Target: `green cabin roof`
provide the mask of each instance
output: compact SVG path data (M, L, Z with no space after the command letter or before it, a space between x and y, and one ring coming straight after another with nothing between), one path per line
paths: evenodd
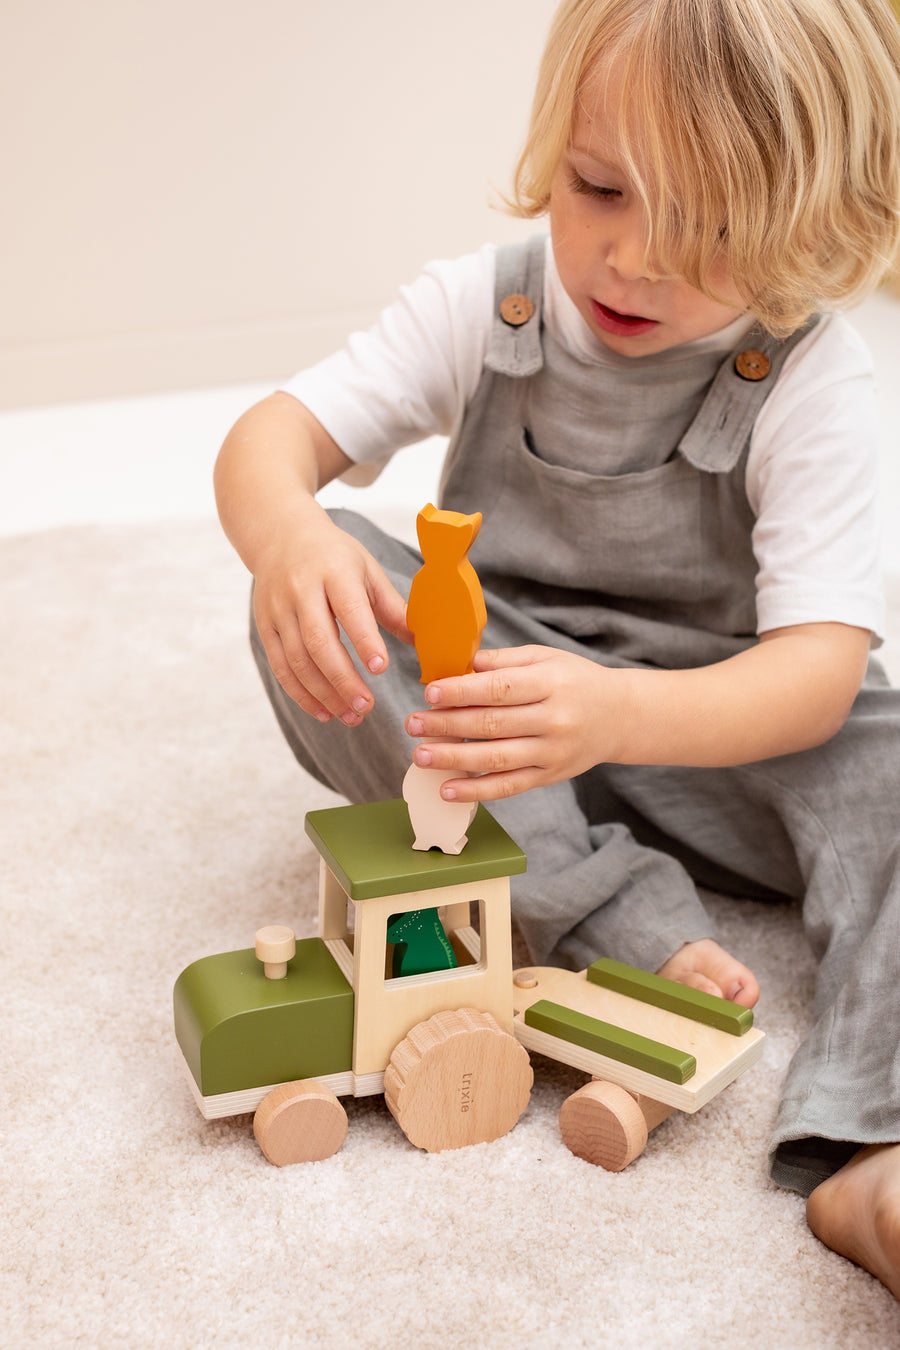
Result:
M481 804L467 833L469 842L458 856L435 851L413 850L414 834L404 799L386 801L312 811L306 815L305 830L349 896L356 901L514 875L526 871L526 855Z

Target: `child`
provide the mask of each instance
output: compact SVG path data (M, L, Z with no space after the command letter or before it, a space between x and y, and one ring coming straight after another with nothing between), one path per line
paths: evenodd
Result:
M553 24L516 180L515 209L527 216L549 212L550 237L430 267L373 330L248 412L226 438L215 473L222 524L255 579L253 648L282 729L303 766L352 801L397 796L415 738L415 761L457 772L444 796L485 800L530 858L513 900L533 960L582 967L604 952L752 1006L759 992L753 973L715 943L696 883L744 896L803 896L806 931L820 961L815 1029L793 1059L772 1141L772 1177L806 1195L813 1231L900 1294L900 1067L895 1026L900 893L896 814L900 765L900 700L868 653L882 628L875 518L875 418L869 359L835 308L867 293L885 269L900 234L900 37L885 0L564 0ZM326 515L313 496L330 479L435 432L451 432L440 505L485 516L471 556L487 596L488 623L474 673L421 688L403 612L418 556L351 512Z

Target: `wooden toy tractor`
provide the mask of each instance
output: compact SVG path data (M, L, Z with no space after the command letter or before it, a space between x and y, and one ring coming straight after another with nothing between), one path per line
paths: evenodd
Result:
M348 1121L339 1097L380 1093L412 1144L431 1152L492 1140L511 1130L527 1105L533 1078L528 1049L581 1069L594 1078L562 1104L559 1121L565 1143L580 1157L618 1171L642 1151L650 1129L676 1108L693 1113L760 1056L763 1039L748 1010L613 961L601 960L579 973L549 968L512 969L509 877L525 870L525 856L482 805L471 824L466 850L456 855L412 850L413 833L404 800L311 812L305 827L321 856L318 936L297 941L289 928L260 929L256 948L204 957L182 971L174 990L175 1031L197 1104L206 1119L255 1111L254 1131L267 1158L277 1164L327 1158L342 1145Z
M512 972L510 877L526 870L525 855L485 809L441 800L442 771L412 765L403 783L404 799L311 812L305 826L321 856L318 936L297 942L290 928L261 929L254 948L200 959L183 971L173 991L176 1036L199 1108L208 1119L255 1110L254 1131L266 1156L275 1164L326 1158L341 1147L348 1121L338 1097L382 1093L410 1142L431 1152L494 1139L512 1129L527 1105L533 1078L528 1048L585 1071L596 1078L566 1100L559 1115L563 1138L576 1155L617 1171L642 1151L650 1129L676 1108L694 1112L760 1056L763 1039L748 1010L612 961L600 960L580 974L546 967ZM480 585L466 554L482 519L428 506L417 517L424 564L413 580L408 610L424 681L469 671L487 615Z

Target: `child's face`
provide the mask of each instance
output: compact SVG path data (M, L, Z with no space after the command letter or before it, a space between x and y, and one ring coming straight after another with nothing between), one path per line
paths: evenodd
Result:
M630 182L617 146L617 113L620 94L613 72L608 81L601 66L586 82L571 141L557 168L550 195L550 226L555 259L563 286L596 337L609 349L624 356L649 356L713 333L727 326L746 310L725 274L716 280L716 289L735 301L733 307L711 299L681 279L664 275L645 261L647 223L644 205Z

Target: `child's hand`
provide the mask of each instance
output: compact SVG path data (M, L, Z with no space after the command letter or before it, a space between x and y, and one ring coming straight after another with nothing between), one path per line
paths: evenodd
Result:
M405 622L406 603L365 548L322 513L321 517L301 530L289 530L281 537L273 539L255 573L254 611L257 625L272 671L290 697L304 710L324 722L338 716L347 726L358 725L375 701L341 640L340 625L366 670L378 675L388 667L388 655L378 624L407 644L413 641Z
M478 652L473 661L476 673L430 683L424 693L431 710L409 716L405 726L409 735L426 739L413 753L416 764L481 776L447 782L441 791L445 799L494 800L576 776L607 757L610 748L608 682L612 672L583 657L541 646ZM455 737L457 744L434 743L432 738Z
M752 973L710 938L684 944L656 973L660 975L712 995L730 1000L751 1009L759 998L759 985Z
M870 632L838 623L817 623L766 631L758 642L721 661L690 669L613 668L549 647L533 646L476 653L473 674L432 682L425 693L432 710L407 718L407 732L426 741L414 752L417 764L483 776L449 779L441 790L446 799L492 801L574 776L600 763L717 767L748 763L817 746L841 729L866 670ZM473 743L438 746L430 738L443 736Z

